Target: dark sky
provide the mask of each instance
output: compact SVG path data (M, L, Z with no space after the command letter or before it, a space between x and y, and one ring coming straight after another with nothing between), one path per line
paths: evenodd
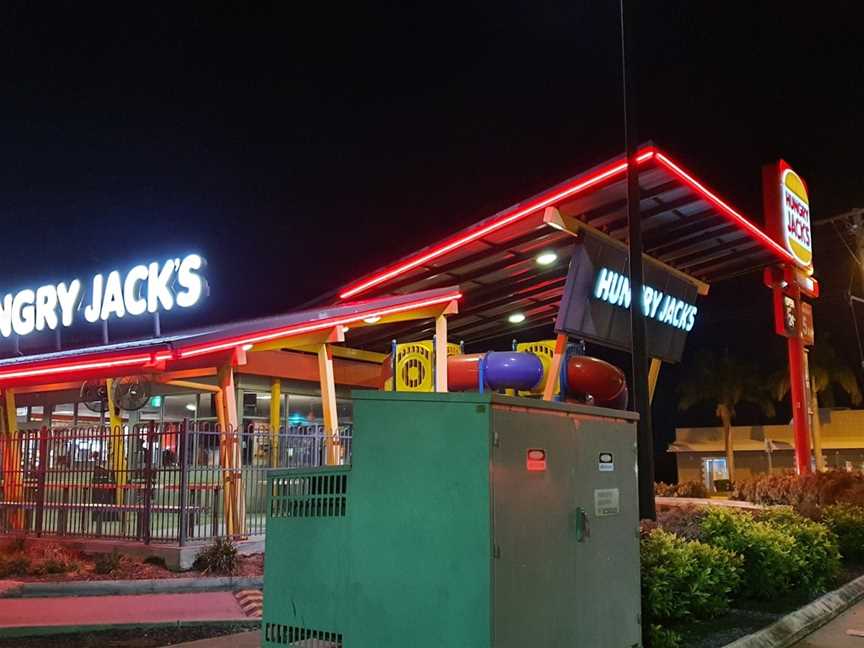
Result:
M618 2L569 2L350 3L174 3L108 4L6 2L0 10L0 43L3 67L0 113L0 217L4 226L0 272L4 291L190 249L201 251L209 260L212 317L222 319L283 311L622 151ZM761 219L760 165L782 155L809 181L815 219L864 203L862 175L864 72L859 20L851 2L823 2L800 10L787 3L661 1L638 3L636 60L640 139L654 139L754 219ZM734 307L749 315L734 291L705 305L705 321ZM848 273L848 260L840 254L815 259L820 273Z

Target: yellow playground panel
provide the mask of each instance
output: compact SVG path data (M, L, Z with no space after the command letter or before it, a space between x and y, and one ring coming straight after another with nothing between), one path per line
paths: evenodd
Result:
M397 391L420 392L434 392L434 341L425 341L397 344L395 352L395 374ZM460 355L462 351L459 344L447 343L448 356ZM393 378L391 377L385 382L385 390L393 390Z

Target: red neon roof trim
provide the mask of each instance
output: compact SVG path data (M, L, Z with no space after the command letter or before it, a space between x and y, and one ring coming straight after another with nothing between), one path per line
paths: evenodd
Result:
M410 258L394 265L358 283L351 285L339 294L340 300L353 297L442 255L485 236L535 212L625 172L628 166L625 160L601 168L586 178L576 180L571 184L559 188L552 193L542 194L527 205L517 205L482 227L441 243L419 256ZM637 165L655 159L692 189L747 232L784 262L795 263L791 255L780 245L759 228L729 205L655 147L648 147L639 152L636 157Z
M542 195L527 205L514 207L510 213L506 212L486 225L435 247L422 255L402 262L362 282L349 287L339 295L341 300L354 296L420 265L485 236L544 208L625 172L628 166L625 160L604 167L587 177L557 190L550 195ZM656 151L652 146L639 153L636 158L639 165L655 157Z
M786 262L798 265L791 254L759 228L717 196L664 154L658 151L656 155L657 160L702 196L735 222L740 225L766 247L779 256Z
M439 297L402 304L388 308L366 311L340 317L321 320L314 323L295 325L259 334L245 336L223 341L180 350L178 355L181 359L229 349L247 344L253 344L284 337L296 335L361 321L366 318L379 317L460 299L462 292L453 292Z
M151 363L154 357L149 354L126 357L117 357L91 361L77 362L66 364L54 364L47 366L0 371L0 380L19 378L33 377L50 374L110 368L119 366L144 365Z

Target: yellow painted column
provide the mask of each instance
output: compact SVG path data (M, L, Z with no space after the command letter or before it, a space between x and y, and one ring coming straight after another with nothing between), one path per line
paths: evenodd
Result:
M448 392L447 356L447 325L446 316L442 314L436 318L435 323L435 392Z
M4 450L3 457L4 483L4 499L13 502L23 502L23 468L21 458L21 452L20 437L17 424L17 411L14 392L13 388L7 388L4 393L6 438L3 446ZM23 510L18 509L9 516L9 524L14 529L22 529L24 525L24 519Z
M653 403L653 399L656 385L662 365L662 360L653 357L650 364L648 380L649 398L649 403Z
M124 503L124 487L127 481L125 441L119 407L114 402L113 388L115 382L111 379L106 379L106 387L108 402L109 424L110 428L109 439L109 465L114 474L116 489L115 501L118 506Z
M226 534L233 535L232 502L230 488L230 475L228 461L228 455L229 441L227 424L223 393L221 387L215 396L215 401L217 420L220 435L219 452L219 457L221 476L222 480L221 485L223 508L223 513L225 520L226 530Z
M238 421L237 404L233 368L230 364L219 369L219 382L222 392L226 426L227 454L227 469L229 473L229 490L231 494L231 516L234 535L244 536L245 532L245 499L242 475L242 456L241 451L242 431Z
M281 380L274 378L271 382L270 417L270 463L271 467L277 467L279 462L279 447L280 439L279 435L281 424Z
M322 344L318 351L319 376L325 431L325 465L338 465L338 413L336 400L332 350L328 344Z

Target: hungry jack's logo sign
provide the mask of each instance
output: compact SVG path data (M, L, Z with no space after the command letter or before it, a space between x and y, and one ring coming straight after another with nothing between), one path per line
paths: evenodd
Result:
M775 164L763 168L763 180L764 204L766 223L771 234L793 257L802 267L811 268L813 262L809 197L806 185L801 177L782 159Z
M84 283L79 279L6 293L0 300L0 337L7 338L14 334L22 338L39 331L71 326L80 318L92 323L156 313L194 306L209 292L203 274L206 261L196 253L184 256L138 265L125 272L113 270L105 274L96 274Z

